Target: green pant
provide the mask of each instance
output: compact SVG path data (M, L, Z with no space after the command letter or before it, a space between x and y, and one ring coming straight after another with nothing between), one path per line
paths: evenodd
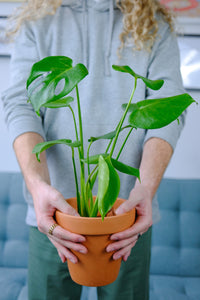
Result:
M81 286L73 282L70 277L66 263L62 263L57 253L57 251L46 236L38 231L36 227L31 227L30 232L29 259L29 271L28 276L29 296L29 300L79 300L81 293ZM149 288L149 270L150 258L151 236L151 229L149 229L139 240L133 249L131 254L126 263L122 262L120 272L116 281L109 285L97 288L98 296L98 300L120 300L124 299L129 300L148 300Z

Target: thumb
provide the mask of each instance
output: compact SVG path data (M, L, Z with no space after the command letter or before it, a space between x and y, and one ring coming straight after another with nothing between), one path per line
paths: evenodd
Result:
M70 206L67 202L64 198L65 197L59 197L58 201L57 202L57 209L64 213L74 216L80 216L78 212L77 212L75 208L74 209L71 205Z
M119 206L115 211L115 214L118 215L125 213L131 210L135 207L134 203L129 200L127 200Z

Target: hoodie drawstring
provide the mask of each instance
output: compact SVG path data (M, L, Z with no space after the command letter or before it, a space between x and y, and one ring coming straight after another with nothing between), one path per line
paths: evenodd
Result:
M110 0L109 12L109 16L108 31L107 42L105 51L104 60L105 60L104 62L105 74L106 76L110 76L111 75L110 58L111 50L112 38L114 22L114 6L113 1L115 0Z
M89 44L88 23L88 13L87 8L88 10L87 4L92 2L96 3L95 8L101 10L99 11L104 11L108 9L109 9L109 14L108 27L105 32L107 32L107 38L105 47L104 52L104 72L106 76L110 76L111 74L110 57L111 52L112 40L114 21L114 2L115 0L63 0L63 6L70 6L75 9L79 9L82 10L83 14L83 26L82 31L83 37L82 35L83 43L83 62L88 69L89 67Z
M88 68L89 67L88 64L89 51L88 42L88 27L87 10L86 1L88 0L83 0L83 61L84 65Z

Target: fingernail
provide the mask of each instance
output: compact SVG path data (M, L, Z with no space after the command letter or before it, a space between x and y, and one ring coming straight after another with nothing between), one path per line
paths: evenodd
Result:
M124 260L125 263L127 261L129 256L125 256L123 260Z
M121 259L121 255L119 254L117 255L116 255L112 258L115 260L119 259L120 257Z
M83 254L86 254L87 252L87 250L85 249L81 249L79 252Z
M73 258L70 258L70 261L75 264L77 263L77 260Z
M111 252L115 250L112 248L106 248L106 252Z
M60 253L58 253L60 258L63 264L66 260L65 256L64 258Z
M119 210L117 208L115 211L115 215L117 215Z
M85 240L85 238L83 237L79 237L78 240L80 242L84 242Z
M111 236L110 239L113 240L117 241L118 239L119 238L115 236Z

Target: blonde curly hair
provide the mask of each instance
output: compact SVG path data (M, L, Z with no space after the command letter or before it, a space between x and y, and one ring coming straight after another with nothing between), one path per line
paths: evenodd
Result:
M125 41L129 38L133 39L135 43L135 47L138 51L144 48L150 50L152 46L157 35L158 29L159 19L166 21L169 25L172 32L174 28L174 22L172 13L168 9L162 5L159 0L116 0L117 3L123 14L123 30L119 37L121 41L121 48L123 48Z
M119 37L121 44L120 50L124 47L125 41L128 39L133 39L137 50L145 48L150 50L156 37L158 31L158 27L159 19L164 20L168 23L172 31L174 24L172 14L162 5L159 0L115 0L118 7L123 14L123 30ZM29 0L24 4L11 16L12 24L14 23L14 27L10 30L9 34L13 35L18 32L23 22L27 20L35 20L43 17L47 15L51 15L55 14L58 7L62 4L62 0ZM162 18L158 18L159 15Z

